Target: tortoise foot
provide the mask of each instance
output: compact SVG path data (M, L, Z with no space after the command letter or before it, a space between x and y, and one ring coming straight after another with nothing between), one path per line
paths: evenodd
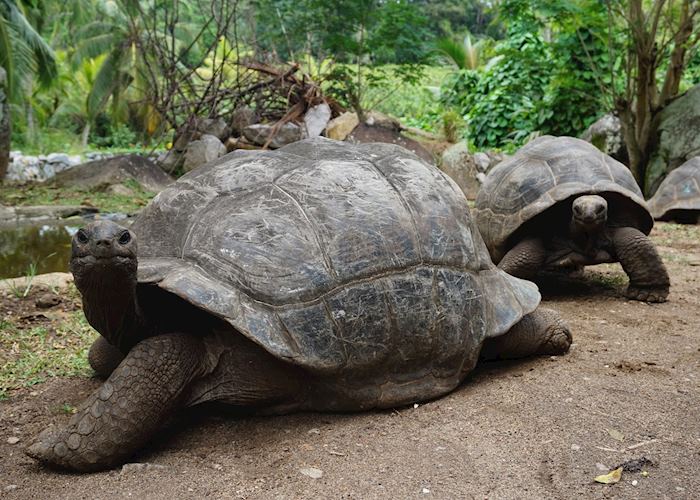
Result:
M625 296L630 299L635 300L654 303L666 302L669 292L669 287L640 287L629 285L625 293Z
M26 448L25 453L38 461L49 465L65 467L63 459L67 452L65 444L60 437L61 434L58 428L53 425L51 425L39 434L31 444Z
M567 325L562 321L558 321L556 324L547 329L546 335L546 339L540 347L537 354L550 355L557 355L567 353L572 342L572 335Z

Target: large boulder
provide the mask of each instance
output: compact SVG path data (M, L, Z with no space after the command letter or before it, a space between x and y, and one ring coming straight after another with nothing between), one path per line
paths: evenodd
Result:
M122 184L126 181L132 179L139 183L144 189L153 192L159 192L174 180L159 168L155 163L139 155L129 154L88 162L57 173L53 180L58 186L71 186L89 189L104 188L116 184Z
M223 143L214 135L204 134L197 140L190 142L187 146L184 156L183 170L187 172L216 159L226 154L227 150Z
M597 120L586 129L581 136L582 139L592 144L605 153L623 163L627 163L628 159L627 152L621 130L620 119L612 114L606 114Z
M470 153L465 142L460 142L450 147L443 152L439 168L455 181L468 199L474 200L488 171L505 158L505 154L494 152L482 152Z
M9 109L9 102L7 88L7 83L6 73L4 69L0 67L0 183L4 179L8 169L10 157L10 143L11 135Z
M302 136L302 130L300 126L295 123L288 122L279 126L268 124L255 124L245 127L243 131L244 137L254 144L261 146L267 144L270 149L276 149L292 143L301 140Z
M660 116L660 121L656 151L652 155L648 168L646 185L653 193L667 173L694 157L700 155L700 85L696 85L674 101L663 110Z

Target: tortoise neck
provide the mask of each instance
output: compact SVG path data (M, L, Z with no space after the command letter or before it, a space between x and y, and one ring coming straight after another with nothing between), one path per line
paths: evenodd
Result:
M89 272L79 273L74 272L75 283L82 295L83 309L87 320L109 343L117 347L124 353L128 352L140 339L144 338L143 330L145 323L142 318L138 302L136 270L126 272L122 269L100 268L94 266Z

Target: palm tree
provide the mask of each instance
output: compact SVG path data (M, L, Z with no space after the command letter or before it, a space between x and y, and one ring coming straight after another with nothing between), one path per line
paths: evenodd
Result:
M0 109L0 123L5 124L6 130L0 130L0 182L4 179L9 161L10 137L9 102L22 102L23 94L35 75L42 86L48 86L55 78L57 74L56 60L53 51L28 20L25 14L25 3L20 0L0 0L0 67L4 70L6 81L4 86L6 90L4 110Z
M462 42L458 42L450 38L443 38L436 41L436 48L439 53L444 56L451 62L456 65L458 69L464 69L477 70L484 62L484 56L486 52L490 47L492 39L481 39L474 43L472 41L471 35L467 34Z

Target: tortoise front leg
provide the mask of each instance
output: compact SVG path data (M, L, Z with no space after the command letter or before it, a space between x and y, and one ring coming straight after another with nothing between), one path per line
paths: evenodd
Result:
M100 378L107 378L112 373L123 360L125 356L118 348L110 344L101 334L93 343L88 353L88 360L90 365Z
M485 341L481 353L481 358L487 360L520 358L532 355L555 355L567 352L572 342L572 337L569 329L558 313L550 309L538 307L535 311L525 316L505 334L494 338L490 338Z
M538 238L527 238L517 243L512 249L510 249L498 264L498 267L510 275L525 279L532 279L542 267L545 260L546 254L542 241Z
M91 471L105 469L122 463L145 444L173 411L182 404L183 394L189 383L203 372L204 347L201 340L187 334L169 334L146 339L135 346L102 386L91 395L82 406L82 410L73 416L66 427L59 431L48 429L39 435L27 450L27 454L44 463L78 471Z
M626 293L627 297L636 300L651 302L665 302L669 293L670 281L664 264L650 239L636 228L628 227L610 229L614 250L624 270L629 277L629 283Z

